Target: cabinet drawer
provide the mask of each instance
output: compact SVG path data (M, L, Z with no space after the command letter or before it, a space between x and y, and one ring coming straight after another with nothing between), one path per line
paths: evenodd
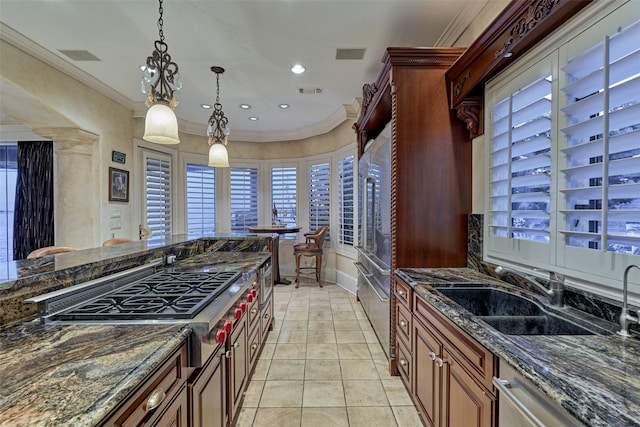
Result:
M396 306L396 316L395 323L396 333L397 338L403 340L406 346L410 351L412 348L410 344L411 340L412 316L410 311L402 305L398 304Z
M496 372L497 363L494 355L454 324L441 314L432 306L416 294L414 297L414 314L427 325L431 325L435 330L440 332L442 341L452 344L447 346L451 354L466 371L488 390L493 390L492 379Z
M168 406L173 402L174 398L181 389L186 380L187 368L187 346L183 344L156 372L150 379L146 381L136 393L122 405L120 409L102 425L109 426L133 426L146 425L159 414L163 413Z
M259 354L260 353L261 335L259 328L252 332L249 338L248 346L249 368L249 373L253 370Z
M411 387L412 381L412 359L410 351L406 348L404 343L400 340L396 340L397 359L398 361L397 366L401 377L406 387L411 394L412 391Z
M412 288L401 280L397 278L394 279L395 287L395 293L398 303L404 305L408 310L412 311L412 296L413 292Z
M269 330L273 320L273 299L270 299L265 307L260 310L260 318L262 339L264 343L264 338Z
M259 329L260 319L260 309L257 297L252 302L248 304L247 312L248 318L249 330L251 334L255 330Z

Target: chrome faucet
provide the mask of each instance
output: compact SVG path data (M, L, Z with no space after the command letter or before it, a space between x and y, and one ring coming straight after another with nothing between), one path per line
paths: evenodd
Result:
M628 312L627 300L628 298L628 274L631 269L635 267L640 270L640 266L631 264L627 267L624 272L623 281L623 305L619 320L620 322L620 329L618 332L618 334L624 337L630 336L629 331L629 325L633 322L640 324L640 310L638 310L637 316L634 316Z
M502 276L507 273L513 274L525 280L548 298L552 306L559 307L563 307L564 287L564 276L555 272L549 272L549 290L533 277L528 275L506 267L499 266L494 270L498 275Z

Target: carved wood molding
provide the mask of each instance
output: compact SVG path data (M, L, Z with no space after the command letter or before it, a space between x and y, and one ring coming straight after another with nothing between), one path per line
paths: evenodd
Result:
M484 133L483 112L483 97L470 97L465 99L457 106L456 111L457 117L465 123L467 128L469 131L471 140L475 137Z
M484 83L511 64L513 59L520 57L593 0L512 0L488 27L471 45L459 59L447 71L445 76L449 90L451 107L457 110L458 117L466 123L473 136L476 128L478 132L475 136L483 133L483 121L482 105L477 113L473 101L465 102L467 98L482 97L484 90ZM474 119L475 114L478 118Z

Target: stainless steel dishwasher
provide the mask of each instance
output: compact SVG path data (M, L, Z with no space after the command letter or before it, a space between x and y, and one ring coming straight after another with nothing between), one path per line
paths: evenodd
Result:
M585 427L582 423L577 420L558 404L538 390L532 383L519 374L505 362L500 362L500 378L494 377L493 382L499 392L498 427Z

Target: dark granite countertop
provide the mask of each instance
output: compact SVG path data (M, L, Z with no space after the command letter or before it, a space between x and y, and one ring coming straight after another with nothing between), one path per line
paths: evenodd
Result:
M167 325L132 324L128 325L42 325L38 319L4 326L0 333L0 425L21 426L94 426L115 408L150 375L170 355L190 336L191 329L183 324ZM197 269L216 271L241 270L245 276L251 274L271 256L269 252L220 252L210 251L182 260L166 268Z
M505 335L492 328L447 298L435 292L433 286L490 285L525 294L541 302L541 297L468 269L415 269L403 268L396 270L396 274L411 286L423 298L434 305L439 311L500 358L501 362L510 364L521 374L586 425L603 427L622 426L640 426L640 338L623 338L614 334L570 336L539 336ZM610 331L616 331L618 326L592 318L599 326ZM571 308L556 309L570 317L576 312ZM550 311L554 311L553 307L545 306Z

